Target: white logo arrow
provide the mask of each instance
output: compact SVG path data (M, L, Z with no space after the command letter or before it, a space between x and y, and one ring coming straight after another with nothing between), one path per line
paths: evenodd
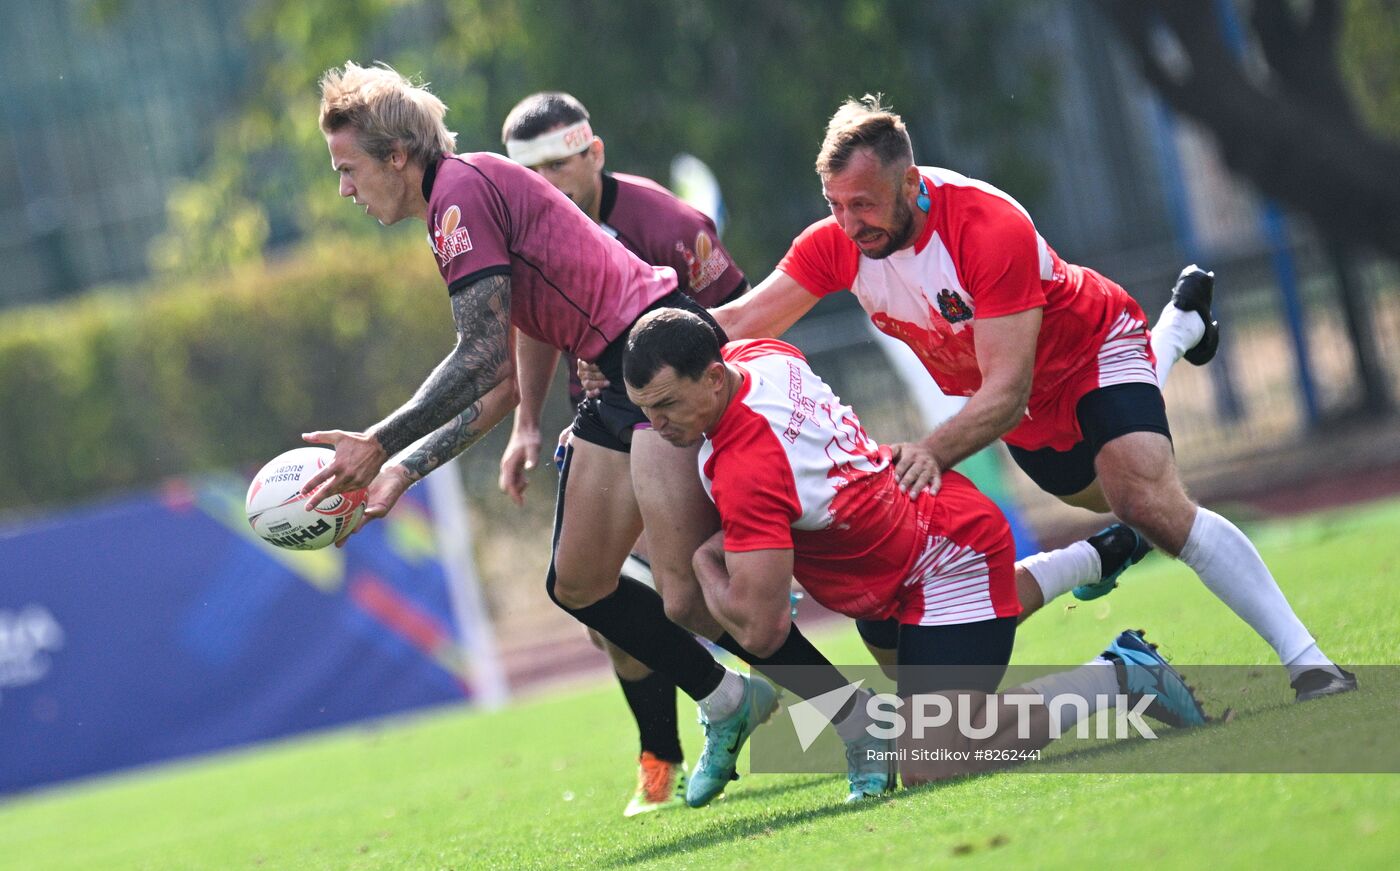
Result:
M802 750L807 750L861 685L865 679L861 679L845 686L797 703L788 707L796 734Z

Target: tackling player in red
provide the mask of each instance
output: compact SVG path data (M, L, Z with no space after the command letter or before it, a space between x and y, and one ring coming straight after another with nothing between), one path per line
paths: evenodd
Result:
M803 231L773 274L741 299L713 312L727 336L738 339L780 335L826 294L851 291L879 329L907 343L944 393L969 397L963 409L921 440L892 446L901 489L910 494L939 484L940 474L1000 437L1016 462L1042 489L1077 507L1112 512L1158 547L1191 567L1209 589L1267 641L1287 668L1299 702L1356 688L1354 676L1332 663L1301 622L1248 538L1229 520L1196 504L1186 493L1177 471L1160 387L1177 358L1201 365L1214 355L1219 336L1210 308L1213 276L1193 266L1184 270L1157 325L1150 333L1142 309L1123 289L1094 270L1066 262L1040 236L1025 209L1002 190L949 170L916 165L904 121L873 97L846 102L831 119L816 165L832 215ZM1109 591L1111 584L1085 586L1075 593L1085 599ZM1047 585L1042 591L1045 602L1066 590Z
M1002 705L995 694L1010 659L1020 607L1014 542L1007 521L995 504L959 473L947 472L939 490L901 494L890 448L869 439L858 418L812 371L798 350L776 339L740 341L721 347L712 328L691 313L662 309L644 315L630 331L624 369L629 393L661 436L677 446L701 445L698 468L720 515L721 529L695 555L695 570L711 612L746 648L760 652L784 637L788 620L784 591L793 576L823 606L860 620L894 620L898 625L898 679L900 696L972 691L960 704ZM1092 710L1104 700L1152 692L1144 711L1176 726L1201 725L1205 716L1184 681L1132 632L1120 634L1102 657L1076 670L1041 678L1022 689L1050 700L1063 693L1078 694ZM1029 724L1008 707L986 748L1039 748L1055 734L1043 716ZM834 726L852 752L890 764L870 730L867 707L859 704ZM906 785L966 770L913 765L900 771ZM1033 740L1018 743L1013 733L1030 729ZM1044 560L1073 560L1063 552L1041 555ZM939 740L962 739L947 732Z

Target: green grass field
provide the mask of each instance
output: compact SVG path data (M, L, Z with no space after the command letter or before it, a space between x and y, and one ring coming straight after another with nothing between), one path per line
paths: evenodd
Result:
M860 806L843 806L844 780L840 776L750 775L731 786L728 797L703 810L678 810L627 820L619 814L633 786L634 737L617 687L600 680L485 715L454 711L287 742L32 794L0 805L0 868L164 869L709 868L1142 867L1395 867L1400 853L1400 775L1000 773L912 791ZM1344 663L1400 663L1400 501L1256 526L1250 530L1296 608L1333 657ZM1021 663L1080 663L1124 627L1144 626L1177 663L1272 664L1272 652L1178 564L1154 556L1132 571L1113 596L1069 610L1058 601L1023 627L1016 656ZM1173 737L1161 746L1203 758L1298 733L1322 733L1357 719L1384 723L1392 749L1399 681L1377 679L1350 696L1295 707L1281 679L1255 692L1233 721ZM844 625L815 635L837 663L865 663L855 632ZM698 756L699 727L687 724L686 751ZM1115 752L1152 754L1160 748L1145 744Z

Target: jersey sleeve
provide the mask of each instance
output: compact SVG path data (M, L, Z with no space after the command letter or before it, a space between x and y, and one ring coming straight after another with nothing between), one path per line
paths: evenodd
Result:
M850 288L854 282L859 268L860 250L844 233L831 217L810 226L797 237L777 268L792 278L810 293L819 297Z
M710 218L696 210L697 225L694 237L696 258L703 272L697 282L694 278L689 292L707 308L717 307L736 295L738 288L747 286L746 276L720 239L718 230ZM717 271L708 265L712 262L728 264L722 269Z
M508 274L510 270L507 236L509 217L504 199L500 192L478 169L468 166L440 193L435 189L430 211L430 238L450 295L474 282L491 274Z
M642 243L647 249L635 252L650 264L669 265L677 272L679 289L707 308L715 307L726 301L745 281L745 276L721 241L713 221L704 213L667 194L657 211L664 232L651 231L645 234Z
M967 291L975 301L976 315L979 319L1004 316L1045 306L1047 302L1040 275L1038 235L1030 219L1016 207L997 198L990 198L971 212L962 227L958 243L958 270Z
M776 436L763 418L746 408L745 415L716 449L710 460L711 492L721 519L725 551L734 552L793 548L791 525L800 515L800 505L788 459Z

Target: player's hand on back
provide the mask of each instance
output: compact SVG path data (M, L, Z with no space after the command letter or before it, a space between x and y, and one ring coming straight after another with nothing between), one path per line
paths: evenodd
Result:
M306 442L331 446L335 451L335 459L306 482L300 491L308 496L306 504L308 512L325 499L336 494L368 486L373 481L388 458L388 454L372 434L334 430L304 433L302 437Z
M926 446L917 442L906 442L891 445L892 457L894 461L894 472L899 484L900 490L912 499L925 489L932 493L936 493L941 485L941 472L938 461Z
M367 489L366 507L360 520L350 534L336 542L335 547L343 547L348 538L358 532L367 524L373 520L384 517L396 504L399 499L414 483L408 472L403 466L395 464L383 468L370 484Z
M535 468L538 462L541 444L541 436L537 429L513 431L509 442L501 458L500 465L499 488L505 493L518 505L523 505L525 491L528 486L527 472Z
M610 382L604 375L600 367L591 362L580 359L577 362L577 371L578 377L586 393L590 397L596 398L602 390L609 386Z

